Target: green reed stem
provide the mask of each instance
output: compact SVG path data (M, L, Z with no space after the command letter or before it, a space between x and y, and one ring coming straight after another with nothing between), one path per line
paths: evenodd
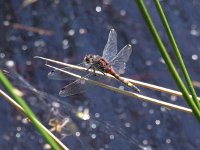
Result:
M170 28L165 15L160 4L159 0L154 0L155 5L159 15L162 23L164 27L167 34L169 40L172 46L172 48L176 57L177 60L180 68L182 72L188 88L190 93L191 94L194 101L198 108L199 110L200 108L200 104L197 98L197 95L192 84L191 80L186 68L183 60L177 45Z
M167 53L166 49L163 44L159 35L153 23L147 10L143 0L136 0L136 2L147 25L157 46L168 68L168 69L177 85L177 86L182 93L190 108L192 109L193 113L200 123L200 112L198 108L192 99L189 95L189 94L180 77L173 64L173 63L170 58L168 53Z
M61 149L58 145L49 135L41 126L38 122L39 122L37 118L25 102L21 97L17 96L14 92L13 87L6 77L4 75L2 71L0 69L0 82L2 85L7 91L11 96L24 110L25 114L32 123L40 133L43 137L51 146L54 150L59 150Z

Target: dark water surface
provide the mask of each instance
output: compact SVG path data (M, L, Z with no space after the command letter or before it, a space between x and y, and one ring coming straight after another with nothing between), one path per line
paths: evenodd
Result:
M29 86L25 86L24 82L17 80L17 76L10 78L17 87L24 92L24 97L28 102L33 110L47 127L47 120L53 116L50 112L51 104L57 98L64 102L59 110L63 117L70 118L75 132L71 131L65 131L65 133L73 134L66 137L63 141L71 150L83 149L102 150L106 149L119 150L125 150L142 149L141 146L157 150L179 150L184 149L195 150L199 149L200 139L199 123L190 115L185 113L173 110L168 110L162 107L125 96L103 89L95 87L84 94L73 97L60 98L58 95L59 89L67 83L64 81L56 81L47 79L47 73L51 70L44 66L44 61L32 58L37 55L75 64L80 63L86 54L97 54L101 55L106 42L109 31L112 27L118 32L118 44L119 50L128 43L132 44L134 50L129 60L126 72L124 76L173 89L177 89L175 84L167 70L134 1L130 0L97 0L93 1L85 0L73 0L69 1L65 0L39 0L27 6L23 6L24 1L20 0L6 0L0 2L0 59L1 67L10 66L14 63L15 70L29 83L39 91L35 91ZM200 81L200 64L198 58L200 54L200 4L199 0L188 1L174 0L161 2L172 30L176 39L189 72L193 81ZM32 150L44 148L44 143L39 135L31 125L23 123L23 117L11 106L1 98L0 107L0 145L1 149L12 150L17 150L28 149ZM153 19L166 46L169 50L170 56L174 57L165 35L154 6L153 1L148 0L146 3ZM143 94L169 102L181 105L186 106L184 100L175 97L146 90L141 88ZM90 111L91 118L87 121L81 120L76 117L76 112L84 108ZM48 99L41 91L48 93L52 95ZM197 86L198 95L200 91Z

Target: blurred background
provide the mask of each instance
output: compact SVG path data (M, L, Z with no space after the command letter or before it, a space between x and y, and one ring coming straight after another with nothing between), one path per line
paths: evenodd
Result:
M64 98L59 97L58 92L67 82L63 81L48 80L47 75L50 69L44 66L45 62L32 57L37 55L73 64L79 64L83 59L86 54L96 54L101 55L111 28L115 29L118 35L118 47L119 51L125 45L130 43L133 47L133 52L128 62L126 72L124 76L137 80L177 90L176 86L167 69L146 26L134 0L70 0L72 1L64 0L5 0L0 2L0 61L1 67L9 72L7 74L10 80L16 87L18 92L27 102L43 123L63 141L70 150L104 150L108 149L113 150L133 150L138 149L173 150L178 150L185 149L194 150L198 149L200 142L200 134L199 125L192 115L177 111L168 109L154 104L148 103L135 99L97 87L94 87L83 94ZM199 94L200 66L199 60L200 48L200 0L194 0L190 1L172 0L168 1L162 0L161 3L171 28L176 39L189 73L196 86L197 94ZM49 149L38 133L16 109L0 97L0 147L7 150L38 149ZM153 1L149 0L144 0L162 39L170 54L174 58L166 36L154 6ZM142 94L183 106L187 106L184 100L180 98L141 88ZM64 126L62 130L56 132L54 126L56 121Z

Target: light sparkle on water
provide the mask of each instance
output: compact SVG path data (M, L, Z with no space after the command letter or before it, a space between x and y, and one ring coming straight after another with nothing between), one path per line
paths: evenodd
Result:
M125 16L126 14L126 10L122 9L121 11L120 9L120 14L121 16Z
M100 6L96 6L96 12L101 12L102 8Z
M197 54L193 54L192 56L192 60L198 60L198 55Z
M167 138L166 141L167 144L170 144L171 143L171 139Z
M71 29L68 31L68 35L70 36L73 36L75 34L75 30Z
M92 123L91 126L91 128L95 129L97 127L96 124Z
M21 136L21 134L20 133L16 133L16 138L20 138Z
M76 132L75 134L78 138L80 136L80 132Z
M13 60L10 60L6 61L6 66L9 67L14 67L15 66L15 62Z
M114 135L111 134L109 137L112 141L115 137L114 136Z
M92 134L91 137L93 139L97 138L96 137L96 134Z
M161 121L160 123L160 120L156 120L155 123L156 125L160 125Z

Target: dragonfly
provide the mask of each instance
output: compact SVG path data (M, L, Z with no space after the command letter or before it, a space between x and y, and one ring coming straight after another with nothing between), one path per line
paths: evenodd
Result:
M91 70L93 71L89 73L83 78L88 78L93 75L98 76L95 72L96 70L101 72L104 76L106 72L108 74L109 74L122 83L127 86L134 90L135 92L139 93L140 91L137 87L130 82L122 78L120 75L125 73L126 65L127 62L132 52L132 46L129 44L124 47L118 52L117 47L117 34L115 30L111 28L108 38L107 42L103 50L103 54L102 56L89 54L84 57L83 63L80 64L83 65L87 67L87 70ZM60 90L59 95L62 97L73 95L80 93L85 90L84 88L85 82L86 81L82 79L78 79L73 82L67 85ZM58 76L59 72L58 70L52 70L48 75L50 79L57 79L59 75ZM62 68L65 69L69 69L67 68Z

